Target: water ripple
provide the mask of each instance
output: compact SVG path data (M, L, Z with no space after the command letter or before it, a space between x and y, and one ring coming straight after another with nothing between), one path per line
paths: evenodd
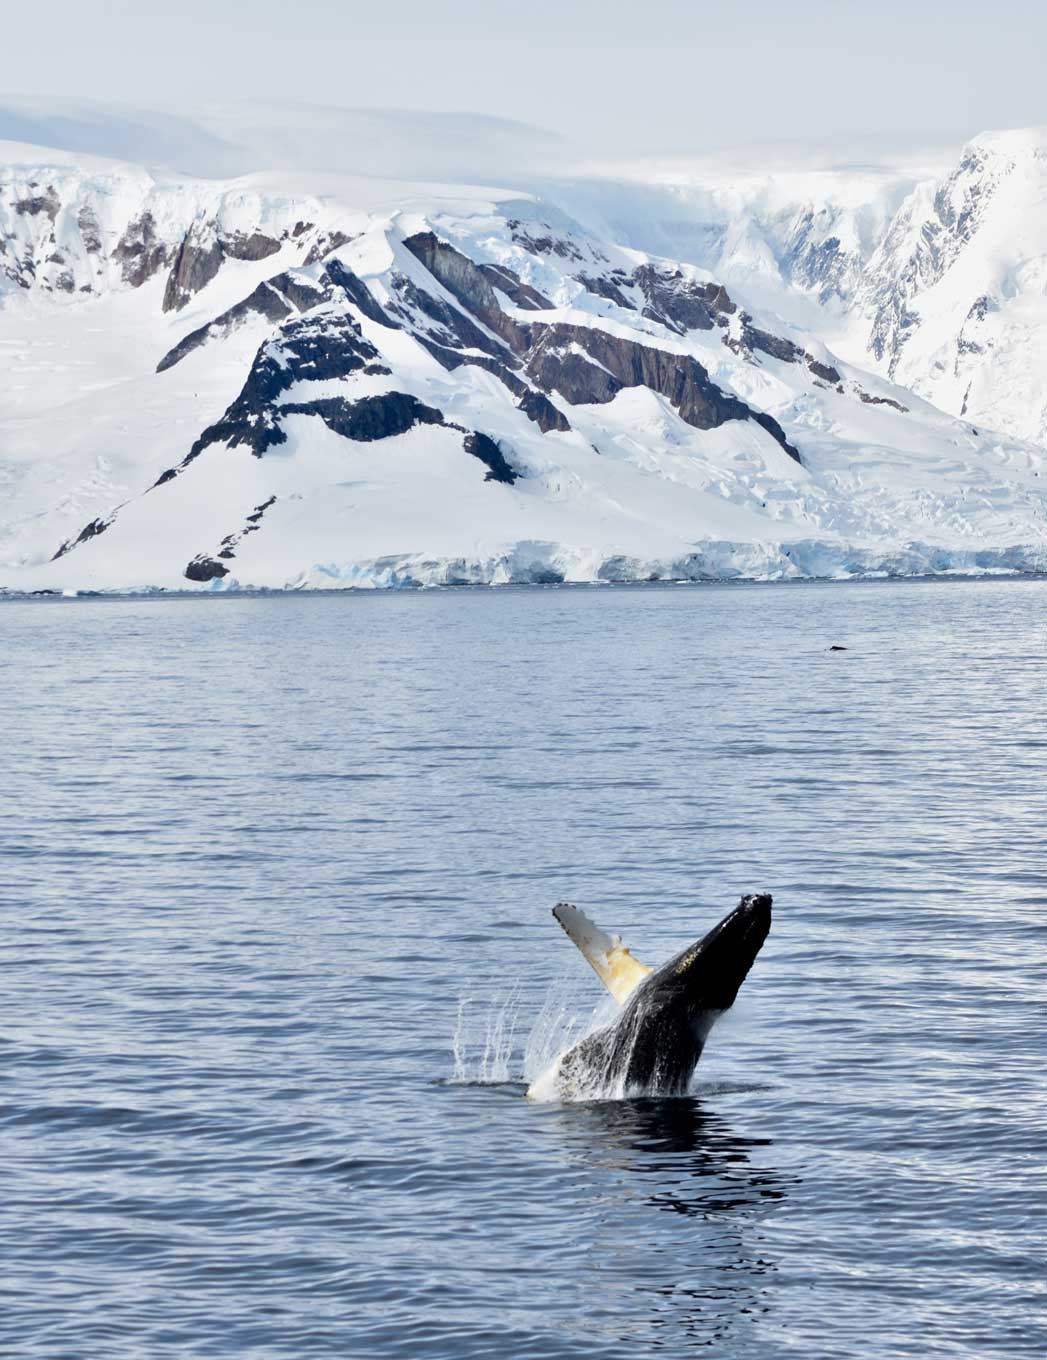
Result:
M0 823L5 1021L0 1039L0 1149L2 1153L0 1352L27 1360L173 1360L188 1357L611 1360L702 1351L737 1360L1043 1357L1047 1350L1044 1004L1047 921L1043 581L822 587L472 593L236 600L114 600L2 605L6 816ZM594 1016L599 990L548 917L556 899L577 900L654 962L697 935L746 889L775 893L775 928L735 1008L718 1029L687 1099L562 1105L525 1102L525 1070ZM846 666L824 649L845 640Z

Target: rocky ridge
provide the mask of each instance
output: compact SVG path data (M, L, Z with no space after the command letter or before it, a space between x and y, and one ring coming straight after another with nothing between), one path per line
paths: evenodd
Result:
M135 444L116 475L108 457L57 501L38 498L6 532L28 577L101 586L450 580L679 578L746 572L754 561L777 574L875 569L875 561L936 563L1039 562L1039 528L1024 547L972 546L959 509L975 472L942 472L966 447L1006 469L1007 503L1036 524L1039 470L1032 453L985 441L973 428L914 407L909 395L843 363L813 339L744 304L733 290L701 269L618 247L530 198L481 199L472 192L379 208L275 190L272 186L167 184L126 166L105 177L40 166L1 177L0 323L82 324L131 308L137 330L161 341L135 383L168 416L155 446ZM934 472L924 493L869 484L864 460L912 460L914 447L930 449ZM381 545L402 536L402 523L416 539L415 551L390 555ZM179 450L177 430L197 420Z

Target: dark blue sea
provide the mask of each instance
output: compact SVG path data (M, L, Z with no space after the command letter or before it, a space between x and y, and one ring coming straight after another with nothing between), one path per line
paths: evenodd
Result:
M19 1360L201 1360L205 1357L604 1360L703 1353L730 1360L1037 1357L1047 1353L1047 581L529 590L16 602L0 605L3 818L0 824L0 1354ZM549 915L566 898L659 964L755 889L774 893L774 927L731 1013L714 1032L687 1099L538 1104L524 1099L525 1071L593 1017L601 988Z

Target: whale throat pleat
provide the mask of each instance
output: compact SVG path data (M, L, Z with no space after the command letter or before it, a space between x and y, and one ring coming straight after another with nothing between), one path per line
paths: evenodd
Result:
M618 1003L623 1004L652 969L634 957L618 936L612 936L602 930L576 907L562 902L553 908L553 915Z

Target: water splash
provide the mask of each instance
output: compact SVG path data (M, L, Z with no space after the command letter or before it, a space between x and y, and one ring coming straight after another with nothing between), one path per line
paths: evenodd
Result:
M652 1024L658 1026L662 1003L647 987L640 987L623 1010L600 1008L593 1015L594 1024L567 1053L563 1053L539 1076L529 1092L533 1099L574 1102L633 1099L648 1096L686 1096L694 1069L704 1049L710 1031L724 1012L710 1008L680 1017L677 1029L670 1031L670 1043L656 1042L652 1049ZM642 1043L638 1064L633 1064Z
M595 1006L587 1005L579 994L581 989L577 979L564 977L554 981L533 1024L525 1046L523 1058L523 1078L530 1085L547 1072L557 1058L588 1034L612 1021L620 1009L611 997L602 997Z
M453 1067L452 1081L460 1083L485 1084L500 1084L513 1080L512 1069L515 1041L521 1002L519 988L514 986L506 995L485 1005L472 998L459 997L456 1025L452 1041Z
M501 1084L522 1080L529 1085L554 1065L556 1059L589 1033L611 1022L619 1009L609 996L592 1006L577 978L565 977L554 981L521 1045L516 1038L523 1029L524 1001L518 986L496 999L459 996L455 1028L452 1039L453 1082L467 1084Z
M493 1001L460 996L452 1045L453 1067L451 1082L478 1085L502 1085L523 1080L530 1098L540 1101L585 1102L629 1099L650 1094L685 1094L678 1088L678 1065L669 1054L658 1058L643 1083L627 1082L633 1052L649 1014L641 999L623 1019L620 1006L607 995L593 1005L576 978L563 977L553 982L521 1046L516 1042L525 1001L518 986ZM595 1049L573 1054L563 1070L559 1064L582 1040L613 1027L613 1032L599 1038ZM719 1012L709 1012L693 1036L700 1052Z
M574 1014L547 1002L542 1014L549 1014L548 1043L535 1046L533 1071L526 1071L530 1098L541 1101L586 1102L604 1100L620 1100L637 1093L627 1089L625 1082L628 1056L634 1046L639 1028L639 1017L636 1011L616 1033L620 1051L626 1055L623 1064L578 1064L564 1080L560 1064L569 1051L589 1036L614 1025L621 1015L621 1008L612 998L606 997L586 1016ZM532 1034L544 1038L541 1016Z

